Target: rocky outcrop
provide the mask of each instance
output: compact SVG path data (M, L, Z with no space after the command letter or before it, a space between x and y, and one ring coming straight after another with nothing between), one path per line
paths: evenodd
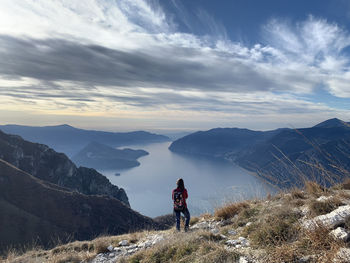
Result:
M141 240L136 244L129 244L128 240L124 240L120 241L118 246L114 247L111 245L107 248L108 252L98 254L90 263L111 263L118 262L116 261L122 257L129 256L141 250L147 249L156 245L160 243L165 240L170 238L170 235L152 234Z
M341 206L339 207L335 210L327 214L318 216L312 219L305 221L303 224L305 228L312 229L319 224L321 224L329 228L334 228L342 224L344 224L347 219L350 218L350 205L344 205L346 206Z
M73 162L64 154L55 152L54 150L45 145L26 141L19 136L6 134L0 131L0 158L22 170L42 180L88 195L106 195L117 199L129 206L127 195L123 189L111 184L107 178L93 169L83 168L84 167L77 168Z

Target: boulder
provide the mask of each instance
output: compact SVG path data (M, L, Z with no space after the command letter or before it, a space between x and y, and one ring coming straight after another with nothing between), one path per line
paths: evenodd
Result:
M318 224L322 224L328 228L334 228L344 223L346 219L350 218L350 205L344 205L346 206L341 206L339 207L335 210L327 214L318 216L310 220L308 220L304 221L303 226L307 229L311 229L315 228Z
M340 227L336 228L336 229L331 231L330 234L334 236L334 237L343 241L347 241L349 239L350 235L350 233L347 232L344 228Z

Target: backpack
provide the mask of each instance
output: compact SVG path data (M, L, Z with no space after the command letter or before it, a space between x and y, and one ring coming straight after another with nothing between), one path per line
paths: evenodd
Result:
M174 190L174 210L177 211L183 211L185 207L185 205L183 195L183 191Z

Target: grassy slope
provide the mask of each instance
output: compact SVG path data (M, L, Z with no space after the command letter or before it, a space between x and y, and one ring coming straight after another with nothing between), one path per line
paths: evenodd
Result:
M301 258L308 258L309 262L331 262L341 247L349 247L349 243L347 244L336 240L329 235L329 230L321 226L312 231L305 231L300 224L300 220L328 213L343 204L350 203L350 182L329 189L325 189L314 183L308 183L304 190L296 189L261 200L252 200L241 203L231 203L217 209L214 215L205 215L191 220L193 225L196 221L209 220L226 220L227 225L219 227L219 234L212 233L206 230L193 231L189 233L174 233L174 229L154 233L160 233L170 236L171 238L151 248L138 252L133 255L119 260L119 262L235 262L243 255L258 262L296 262ZM50 250L33 249L20 256L11 250L5 262L79 262L83 260L87 262L98 253L105 251L108 245L116 246L120 240L127 239L131 242L135 243L150 234L149 232L137 232L129 235L103 237L90 241L69 243ZM250 240L250 247L238 249L225 247L225 241L218 235L220 234L226 235L233 239L243 236ZM332 196L326 202L320 202L315 199L321 196ZM231 236L227 233L233 229L237 231L237 235ZM350 219L344 227L350 230Z

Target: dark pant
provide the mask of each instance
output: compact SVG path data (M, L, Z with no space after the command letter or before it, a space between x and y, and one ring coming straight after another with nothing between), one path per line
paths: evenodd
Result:
M182 211L178 211L174 210L174 212L176 216L176 228L179 232L180 230L180 222L181 218L180 217L182 212L185 217L185 230L187 230L189 226L190 218L190 213L188 209L186 208Z

